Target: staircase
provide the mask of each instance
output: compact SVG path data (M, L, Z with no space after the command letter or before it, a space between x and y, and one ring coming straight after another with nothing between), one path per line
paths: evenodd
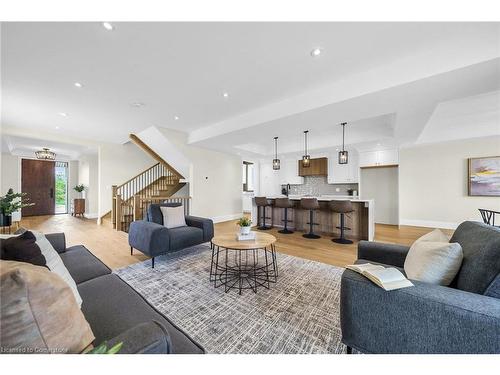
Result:
M158 203L166 201L173 202L179 202L183 204L187 212L189 212L189 197L173 197L172 195L181 189L186 183L180 182L179 176L163 163L159 162L138 175L118 186L112 186L112 202L111 221L114 229L127 232L132 221L144 219L146 215L147 205L151 203Z

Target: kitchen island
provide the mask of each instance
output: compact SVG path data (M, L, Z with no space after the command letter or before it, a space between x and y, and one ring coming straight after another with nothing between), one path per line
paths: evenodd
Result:
M374 200L366 199L361 199L351 196L324 195L316 197L321 208L315 212L314 221L319 224L314 226L314 231L321 235L337 237L340 236L340 230L336 228L340 223L340 215L330 210L329 206L329 202L333 200L348 200L352 201L354 212L345 215L345 225L351 229L345 231L347 238L358 240L373 240L375 232L374 213ZM288 219L292 221L288 223L288 228L295 231L306 232L309 230L309 211L300 208L300 202L301 198L310 198L313 196L307 196L291 195L288 197L294 204L294 208L289 210L288 215ZM283 227L284 209L272 207L266 208L266 216L273 219L266 219L266 224L275 227ZM258 225L257 211L257 207L253 198L252 200L252 209L251 218L253 225ZM272 201L277 198L285 198L285 195L275 195L266 197Z

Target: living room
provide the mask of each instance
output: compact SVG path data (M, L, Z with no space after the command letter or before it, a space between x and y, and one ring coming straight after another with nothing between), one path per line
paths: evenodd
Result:
M228 360L246 372L246 356L166 356L162 354L245 354L277 371L296 371L319 365L313 354L325 354L333 366L346 357L347 366L369 366L370 354L386 354L397 363L410 353L422 365L433 366L428 354L448 354L433 365L475 364L478 357L497 365L500 344L500 23L488 15L438 15L443 19L410 19L395 13L391 23L383 15L329 20L317 15L266 19L254 14L250 20L227 10L226 16L190 16L187 5L179 6L179 19L159 19L153 16L105 14L90 6L89 18L60 13L56 23L49 8L38 17L22 17L21 9L1 21L2 108L1 113L1 353L15 365L19 353L118 354L140 364L145 353L160 366L172 358L205 371L204 357L217 369ZM455 356L451 354L494 354L490 356Z

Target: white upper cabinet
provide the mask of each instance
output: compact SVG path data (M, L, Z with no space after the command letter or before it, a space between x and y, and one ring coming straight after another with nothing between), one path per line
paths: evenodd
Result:
M304 184L304 177L299 176L298 165L298 160L281 160L281 168L278 172L279 172L279 179L280 185L293 184L297 185L298 184Z
M354 150L348 150L348 164L338 164L338 152L332 153L329 155L328 166L328 183L333 184L343 184L358 183L359 179L359 164L358 153Z
M359 166L362 167L383 166L386 165L399 165L399 154L398 149L389 149L385 150L362 152L359 155Z

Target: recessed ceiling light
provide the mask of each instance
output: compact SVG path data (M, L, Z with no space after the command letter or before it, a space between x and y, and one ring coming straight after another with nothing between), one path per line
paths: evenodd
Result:
M103 22L102 24L105 29L109 31L113 30L114 27L113 26L110 22Z
M59 115L63 117L67 117L69 115L67 113L63 112L59 112Z
M143 107L145 104L141 102L133 102L135 103L131 103L131 106L138 108Z
M55 129L58 130L61 128L59 126L55 126Z
M83 86L83 84L79 82L76 82L75 81L74 86L78 88L82 88Z
M311 54L312 57L317 57L321 55L322 51L322 49L318 48L316 48L312 50L310 54Z
M174 116L174 120L179 120L179 117L178 116Z
M382 144L378 143L377 142L377 146L380 146Z
M229 96L230 95L226 92L224 92L223 95L224 98L228 98Z

